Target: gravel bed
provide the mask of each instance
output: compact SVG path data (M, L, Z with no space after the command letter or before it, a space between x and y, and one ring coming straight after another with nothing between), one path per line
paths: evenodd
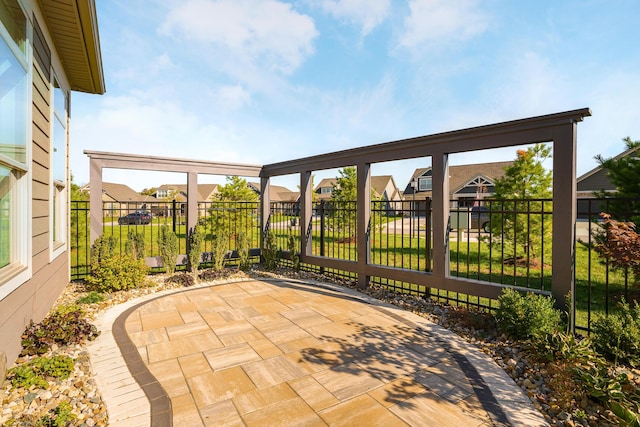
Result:
M554 374L547 365L530 362L526 351L504 337L496 335L491 317L478 313L471 313L463 308L450 306L415 296L399 294L378 286L372 286L364 292L373 297L411 311L455 332L493 358L527 394L534 405L551 425L571 427L594 427L619 425L612 414L590 399L566 403L566 396L559 398L549 386L550 379ZM12 387L8 379L0 385L0 398L2 405L0 416L0 425L33 425L44 416L49 414L64 401L70 404L72 413L77 417L68 425L79 426L108 426L107 411L92 375L89 355L83 343L71 346L55 347L44 356L49 357L62 354L75 358L75 369L67 380L49 381L50 386L46 389ZM104 302L82 305L88 318L92 319L110 307L134 298L164 290L180 288L191 282L187 275L178 273L169 279L164 275L149 276L152 286L107 294ZM294 272L288 269L280 269L274 273L254 268L249 273L228 269L218 274L209 270L201 271L200 282L204 283L224 279L231 281L241 278L292 278L330 282L353 288L354 283L307 272ZM72 303L88 293L84 283L70 283L56 301L55 306ZM640 386L640 372L635 371L629 374L635 380L636 386ZM16 364L26 363L34 357L24 356L17 359Z

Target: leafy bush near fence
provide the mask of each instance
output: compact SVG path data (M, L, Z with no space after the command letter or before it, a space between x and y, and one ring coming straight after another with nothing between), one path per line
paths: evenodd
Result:
M225 232L219 232L213 237L212 242L212 267L214 271L221 271L224 267L224 265L228 248L229 235Z
M506 288L498 299L499 305L496 311L496 319L498 327L502 332L515 339L522 340L551 333L559 328L560 320L560 312L554 308L552 299L544 296L531 293L524 295L512 289Z
M205 234L202 230L202 226L196 225L189 233L189 253L188 251L189 268L193 275L194 283L197 278L197 272L199 267L202 250Z
M172 274L174 273L176 266L176 260L178 253L178 239L175 233L170 228L168 225L161 225L160 232L158 238L158 242L160 254L167 273Z
M596 350L608 360L616 363L620 363L632 366L640 366L640 307L637 302L632 309L627 302L623 301L620 304L621 311L616 313L611 313L607 316L603 316L595 320L592 327L594 346Z
M276 244L275 235L270 230L265 237L262 251L262 255L264 260L264 266L267 271L274 271L277 267L278 256L278 252Z
M117 243L116 237L102 235L96 240L92 246L91 259L91 274L85 279L94 290L101 292L109 292L121 290L126 290L138 287L144 284L148 268L143 259L135 259L131 254L127 253L120 255L116 254L115 250Z
M289 234L287 242L287 248L289 252L289 259L291 260L293 269L296 271L300 271L300 263L299 244L299 240L293 234Z
M238 252L239 262L239 268L244 271L248 271L251 264L249 253L250 240L248 235L246 233L240 232L237 237Z
M145 243L144 234L138 233L133 229L129 229L127 237L127 241L125 243L125 252L131 255L135 259L144 259L145 253Z

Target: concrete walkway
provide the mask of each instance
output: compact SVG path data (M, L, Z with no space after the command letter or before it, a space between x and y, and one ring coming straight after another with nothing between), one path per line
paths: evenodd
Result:
M157 293L110 309L96 323L103 333L90 347L93 369L109 413L110 425L194 426L235 425L239 426L314 425L349 426L371 425L456 426L548 425L522 391L490 358L451 332L415 315L346 288L323 283L282 280L244 280Z

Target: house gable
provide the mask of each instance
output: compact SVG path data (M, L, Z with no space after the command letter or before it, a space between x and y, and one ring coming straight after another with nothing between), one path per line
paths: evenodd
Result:
M608 176L608 170L603 168L602 166L598 166L577 178L577 185L578 197L592 197L594 192L603 190L607 192L614 192L618 189L616 187ZM636 147L625 150L612 159L617 160L627 156L640 157L640 147Z

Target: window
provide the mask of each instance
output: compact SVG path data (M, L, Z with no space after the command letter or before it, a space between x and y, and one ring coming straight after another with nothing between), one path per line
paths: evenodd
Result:
M320 193L323 194L331 194L333 190L333 188L331 187L323 187L320 189Z
M12 289L6 288L7 283L22 283L22 277L16 277L27 271L28 259L27 253L29 220L30 216L28 199L30 192L27 180L28 164L27 160L28 118L29 105L27 85L28 80L27 41L27 23L25 14L16 0L2 0L0 4L0 298Z
M67 205L66 195L67 157L67 97L65 93L61 88L58 80L54 77L53 83L52 102L51 101L52 109L51 160L50 159L51 170L51 244L52 251L62 252L64 249L63 245L66 241Z
M420 177L419 180L419 191L431 191L432 189L432 177L428 176L430 177Z

